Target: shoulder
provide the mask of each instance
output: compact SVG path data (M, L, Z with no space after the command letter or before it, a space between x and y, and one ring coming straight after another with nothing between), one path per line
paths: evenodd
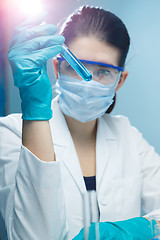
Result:
M138 131L136 127L132 126L128 117L121 115L115 115L113 116L109 114L104 114L102 117L107 125L114 135L118 135L117 136L122 138L126 137L127 139L132 138L142 138L142 134Z
M13 184L15 180L15 175L16 173L19 160L20 151L22 143L22 137L21 139L22 133L22 122L21 115L19 114L12 114L5 117L0 118L0 164L1 172L0 177L1 187Z
M115 115L105 114L102 116L105 121L107 121L108 124L117 125L130 124L130 122L128 118L128 117L121 115Z
M118 130L119 131L123 129L124 131L124 128L128 128L126 129L132 128L132 127L128 118L124 116L120 115L115 115L113 116L109 114L104 114L102 117L110 129L114 130Z
M4 135L3 136L7 134L9 138L9 132L11 135L15 134L19 137L21 137L22 133L22 120L21 116L23 115L20 114L11 114L5 117L1 117L0 120L0 133Z
M3 122L5 123L6 122L10 123L9 122L13 121L19 123L23 122L22 121L22 114L18 113L13 113L15 114L10 114L4 117L0 117L0 122L4 123Z

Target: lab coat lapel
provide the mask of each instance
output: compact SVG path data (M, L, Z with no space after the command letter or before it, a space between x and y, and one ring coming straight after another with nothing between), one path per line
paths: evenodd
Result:
M98 121L97 135L96 142L96 178L97 190L98 190L104 174L109 163L112 155L113 147L114 142L115 144L116 138L112 132L112 131L107 123L107 116L105 113L105 115L99 118Z
M54 145L54 146L58 146L62 147L61 151L62 150L63 151L63 147L65 151L65 149L68 145L68 144L71 140L70 132L69 132L67 124L65 120L64 116L61 111L58 102L58 98L56 97L52 102L52 106L53 116L51 120L50 121L50 125L52 137ZM62 157L62 154L61 155Z
M84 181L83 176L78 158L74 145L71 135L66 122L64 116L61 111L58 103L55 99L52 103L53 113L53 117L50 121L51 130L54 147L57 158L57 160L59 160L63 162L76 183L79 189L82 194L86 191L86 189Z
M80 165L76 151L72 140L70 143L70 144L65 153L65 157L63 159L64 164L65 164L73 178L77 185L82 195L86 190L86 187L84 181L83 176Z

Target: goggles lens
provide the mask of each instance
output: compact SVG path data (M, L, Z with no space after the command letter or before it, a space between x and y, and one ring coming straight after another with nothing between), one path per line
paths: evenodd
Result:
M92 75L92 80L102 83L104 85L112 84L116 83L118 79L120 74L123 70L123 68L114 66L107 64L100 63L91 61L84 60L80 60L82 63ZM81 79L77 72L69 65L67 61L63 60L60 60L61 64L60 65L59 72L61 73L77 79Z

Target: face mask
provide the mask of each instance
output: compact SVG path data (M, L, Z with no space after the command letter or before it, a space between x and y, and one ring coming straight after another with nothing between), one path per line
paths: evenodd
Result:
M59 103L61 110L64 114L73 118L79 121L84 122L90 121L99 117L105 113L109 107L113 102L113 100L115 93L115 89L118 83L118 80L115 84L104 85L98 82L92 80L88 82L87 82L83 80L78 80L66 75L62 74L61 74L56 84L57 90L58 95L59 93Z

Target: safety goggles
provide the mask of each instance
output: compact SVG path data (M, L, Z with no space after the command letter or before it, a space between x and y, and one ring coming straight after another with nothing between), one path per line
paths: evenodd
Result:
M112 84L116 83L119 78L119 77L124 70L124 68L104 63L92 61L87 60L79 59L80 61L87 69L92 75L92 79L101 83L104 85ZM57 57L57 59L59 62L59 72L66 75L70 76L77 79L81 79L77 72L75 71L63 57Z

